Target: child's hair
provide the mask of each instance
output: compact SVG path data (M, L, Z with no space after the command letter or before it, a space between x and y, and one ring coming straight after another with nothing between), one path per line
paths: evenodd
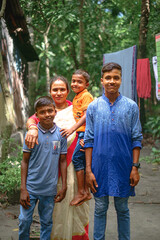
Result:
M72 75L82 75L85 79L87 83L89 82L90 76L88 72L84 70L80 69L76 70Z
M102 67L101 74L102 78L105 72L109 72L113 70L113 69L117 69L121 71L121 76L122 74L122 69L120 65L116 63L112 62L106 64Z
M38 108L42 107L43 106L48 106L52 104L55 108L55 104L54 101L51 97L47 96L43 96L41 97L40 97L35 101L34 106L35 111L37 112Z
M70 89L69 90L69 85L67 79L65 77L61 76L57 76L53 77L50 81L50 92L51 90L52 85L55 81L59 80L63 81L65 83L68 93Z

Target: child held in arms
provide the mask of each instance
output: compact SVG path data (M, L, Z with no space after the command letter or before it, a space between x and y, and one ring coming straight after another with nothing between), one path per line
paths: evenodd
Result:
M77 206L83 204L85 200L86 201L91 199L91 195L85 183L85 151L84 153L83 148L80 144L80 142L84 137L85 128L86 114L87 108L89 104L93 101L93 98L91 94L87 91L87 87L89 86L89 77L90 79L89 73L81 69L80 68L73 73L72 77L71 86L72 90L76 93L76 95L73 100L73 113L76 123L69 129L61 129L62 135L67 137L69 136L75 131L77 132L78 136L77 144L73 154L72 161L73 162L76 173L77 179L78 191L74 198L71 202L70 205L75 205Z

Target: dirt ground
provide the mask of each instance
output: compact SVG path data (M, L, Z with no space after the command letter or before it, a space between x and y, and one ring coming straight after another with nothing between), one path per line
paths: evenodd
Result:
M136 197L131 197L129 201L129 205L131 218L131 240L160 240L160 186L160 165L150 164L142 160L141 165L140 173L141 179L136 189ZM6 207L3 205L0 206L0 240L18 240L18 226L19 204L15 205L10 205ZM114 208L113 202L113 198L110 198L110 206L108 212L108 216L106 234L106 239L117 240L117 231L116 214ZM35 211L34 220L32 225L31 234L31 239L40 239L35 237L37 232L39 231L39 223L37 211ZM89 232L90 240L94 239L93 238L93 221L94 203L93 198L90 202L90 223ZM149 156L151 148L149 147L144 147L141 152L141 157Z

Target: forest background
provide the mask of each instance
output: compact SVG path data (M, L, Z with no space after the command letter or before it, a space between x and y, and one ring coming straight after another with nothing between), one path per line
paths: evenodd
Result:
M72 74L77 68L82 68L88 71L91 77L90 85L89 89L95 97L101 96L100 81L101 73L100 71L103 64L103 54L122 50L137 44L138 50L138 58L149 58L150 62L152 83L151 98L147 100L140 99L141 113L141 117L142 127L147 122L146 117L157 115L160 104L156 99L155 80L152 65L152 57L156 56L155 35L160 32L160 0L140 0L136 1L124 0L57 0L43 0L30 1L20 0L20 3L26 17L33 45L39 56L39 61L31 64L30 69L29 101L31 107L36 97L46 94L49 89L49 79L55 75L64 75L70 82ZM69 96L71 101L74 95L72 91ZM33 108L30 108L30 114L33 114Z

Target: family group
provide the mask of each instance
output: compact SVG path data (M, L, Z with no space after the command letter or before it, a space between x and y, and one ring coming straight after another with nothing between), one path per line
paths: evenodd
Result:
M93 196L95 201L94 220L94 231L92 240L104 240L107 221L107 212L109 205L109 196L114 197L114 204L117 215L118 235L118 240L130 240L130 217L128 205L128 198L135 195L135 187L138 183L140 179L138 169L140 167L139 160L142 139L141 126L139 118L139 109L136 102L122 95L119 91L122 79L122 70L120 64L111 62L104 65L101 70L101 82L103 89L103 95L94 99L87 89L89 85L90 75L86 71L79 69L73 73L71 81L71 88L75 94L73 103L66 99L69 93L69 85L67 79L62 76L57 76L50 80L50 96L43 96L38 98L34 103L35 114L29 118L26 125L28 130L25 136L25 140L23 146L23 158L21 164L21 185L20 204L19 227L19 240L30 240L30 227L32 222L33 214L36 205L38 205L38 211L41 225L40 234L40 239L45 240L89 240L89 201Z

